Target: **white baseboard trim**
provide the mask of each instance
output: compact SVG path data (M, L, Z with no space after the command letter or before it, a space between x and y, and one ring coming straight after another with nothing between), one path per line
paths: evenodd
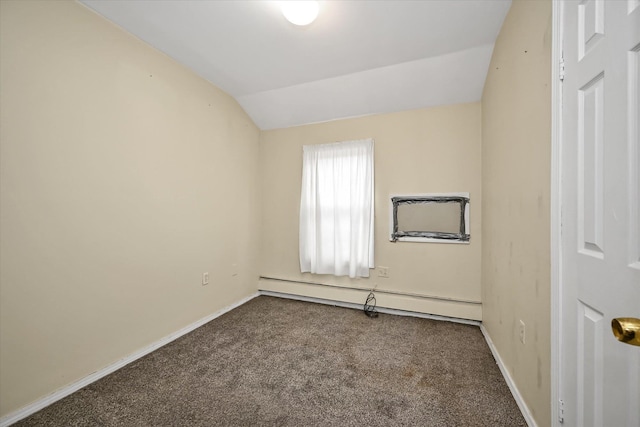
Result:
M263 290L259 290L260 295L270 296L282 298L316 303L354 309L361 310L363 309L363 304L360 304L320 298L304 296L293 294ZM396 309L382 307L376 306L376 310L381 313L395 315L403 316L424 318L428 319L446 321L471 325L480 326L480 322L474 320L450 317L425 313Z
M374 290L378 306L420 313L427 313L444 317L474 320L480 322L482 318L482 305L479 301L442 296L429 295L418 293L381 289L376 286ZM299 281L295 279L275 278L260 276L258 283L258 290L310 297L357 304L363 304L372 288L365 288L355 285L342 285L317 282Z
M487 331L482 324L480 325L480 329L483 334L488 345L505 380L522 414L529 427L538 427L524 400L502 360L498 352Z
M146 347L116 362L58 390L20 409L5 416L0 419L0 427L6 427L42 409L92 383L108 375L142 357L150 353L222 315L246 303L259 295L257 292L235 303L221 309L173 333L166 336Z
M20 409L5 416L0 419L0 427L6 427L38 411L129 364L226 313L261 295L304 301L361 310L363 304L358 304L298 295L262 290L243 299L197 321L110 365L60 389ZM479 326L505 380L529 427L538 427L499 355L490 337L481 322L470 320L381 307L375 307L379 312L387 314L422 318L460 323Z

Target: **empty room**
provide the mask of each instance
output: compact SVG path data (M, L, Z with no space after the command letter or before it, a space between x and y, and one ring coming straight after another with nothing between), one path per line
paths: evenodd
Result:
M640 2L636 0L418 0L412 1L0 0L0 426L318 426L640 426L640 103Z

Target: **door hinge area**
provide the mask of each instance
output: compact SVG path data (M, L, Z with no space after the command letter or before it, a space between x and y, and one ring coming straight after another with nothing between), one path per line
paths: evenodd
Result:
M559 423L563 423L564 421L564 402L561 398L558 403L558 419Z
M559 77L560 81L563 81L565 77L565 62L563 58L561 58L559 64Z

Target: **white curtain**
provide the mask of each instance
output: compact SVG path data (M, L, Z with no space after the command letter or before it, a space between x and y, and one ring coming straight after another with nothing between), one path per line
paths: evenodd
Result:
M330 274L338 276L361 277L369 277L369 269L374 267L373 233L374 213L374 174L373 139L328 144L303 146L303 168L300 213L300 227L299 246L301 271L319 274Z

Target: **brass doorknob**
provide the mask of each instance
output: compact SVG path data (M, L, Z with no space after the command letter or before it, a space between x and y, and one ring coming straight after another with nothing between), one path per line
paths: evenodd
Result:
M638 346L640 346L640 319L634 318L616 318L611 321L611 325L614 336L620 341L627 344Z

